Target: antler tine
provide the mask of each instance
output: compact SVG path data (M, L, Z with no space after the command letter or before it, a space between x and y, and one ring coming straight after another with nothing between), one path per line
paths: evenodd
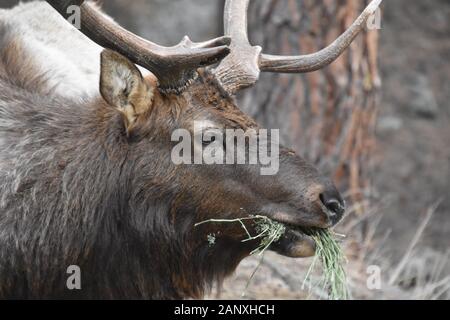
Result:
M250 0L226 0L224 19L225 27L225 34L231 37L232 41L231 46L231 52L221 63L216 70L215 73L225 90L234 95L239 90L254 85L258 79L260 71L267 72L292 73L303 73L315 71L328 65L337 59L348 47L359 33L363 30L366 23L370 16L374 14L382 0L373 0L351 26L329 46L315 53L311 54L295 56L283 56L262 54L260 46L251 46L248 40L247 31L247 11Z
M248 39L248 30L247 32L248 25L247 18L248 8L250 0L243 0L239 1L227 1L225 5L224 14L224 24L225 34L229 35L233 37L233 42L243 45L251 46Z
M124 29L98 11L90 2L83 0L46 0L49 4L57 10L63 17L68 18L70 14L68 10L70 6L79 6L81 13L81 32L101 46L117 51L135 63L150 70L158 78L160 90L167 93L181 93L197 75L196 68L203 67L219 62L230 53L230 37L222 37L199 43L194 43L186 36L178 45L171 47L163 47L142 38Z
M305 73L318 70L328 65L334 61L348 48L355 38L363 29L369 17L374 14L376 10L379 6L382 0L373 0L362 13L348 29L331 44L325 48L315 53L306 55L294 56L282 56L262 54L260 58L259 64L261 71L268 72L291 73Z

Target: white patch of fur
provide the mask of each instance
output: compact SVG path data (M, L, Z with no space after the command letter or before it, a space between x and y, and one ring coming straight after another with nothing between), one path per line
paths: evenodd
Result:
M37 2L22 3L11 9L0 11L0 22L9 25L14 32L16 39L20 39L22 43L27 56L32 57L35 61L35 65L39 66L41 72L49 75L49 88L54 88L56 94L71 98L79 98L98 94L99 90L100 64L100 54L103 49L89 39L65 20L47 3Z
M130 69L125 66L121 64L117 64L116 66L115 64L114 72L112 76L112 80L113 80L112 86L114 90L117 95L122 91L127 88L127 84L132 83L133 75Z

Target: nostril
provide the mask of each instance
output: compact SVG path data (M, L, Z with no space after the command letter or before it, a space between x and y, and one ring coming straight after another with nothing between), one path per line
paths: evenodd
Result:
M330 217L333 217L338 216L335 218L340 219L345 210L345 206L339 195L337 193L335 194L331 194L326 192L321 194L320 194L319 198L324 206L328 209Z

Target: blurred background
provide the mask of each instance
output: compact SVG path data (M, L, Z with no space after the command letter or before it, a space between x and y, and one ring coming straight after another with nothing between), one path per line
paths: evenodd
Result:
M239 105L265 128L280 129L283 144L292 148L333 177L347 197L348 215L336 230L346 236L342 242L348 259L346 268L353 297L359 299L450 299L450 83L450 2L446 0L415 1L403 0L384 0L379 30L368 31L357 39L348 51L328 68L314 73L301 75L262 74L258 84L238 97ZM249 11L249 32L252 43L261 45L266 53L291 55L311 53L327 45L348 27L370 1L359 0L258 0L251 3ZM223 0L102 0L104 10L123 26L144 37L163 45L174 45L187 33L195 42L222 35ZM239 299L245 289L247 299L326 298L326 292L303 281L312 259L292 260L269 252L246 290L247 281L259 261L256 257L245 259L233 277L227 280L222 288L215 288L209 298ZM374 270L380 270L381 287L368 289L367 280ZM0 0L1 9L17 5L17 0Z

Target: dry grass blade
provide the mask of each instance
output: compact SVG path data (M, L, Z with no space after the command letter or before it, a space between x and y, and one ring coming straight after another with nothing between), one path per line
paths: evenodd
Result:
M443 199L440 199L433 205L428 209L426 215L424 219L417 230L409 246L402 259L397 266L393 272L389 280L389 284L392 285L396 282L401 273L407 264L410 258L414 248L420 239L433 214L439 206Z
M251 275L241 296L245 296L247 290L251 282L263 261L265 251L269 248L271 244L279 240L286 230L286 227L282 224L272 220L265 216L256 215L248 217L235 219L211 219L195 224L195 227L207 223L240 223L241 226L245 231L248 237L241 242L247 242L253 240L261 239L259 245L249 255L259 254L261 258ZM252 236L248 229L245 225L244 221L248 221L249 219L254 221L257 234ZM208 235L208 242L211 243L211 235Z

